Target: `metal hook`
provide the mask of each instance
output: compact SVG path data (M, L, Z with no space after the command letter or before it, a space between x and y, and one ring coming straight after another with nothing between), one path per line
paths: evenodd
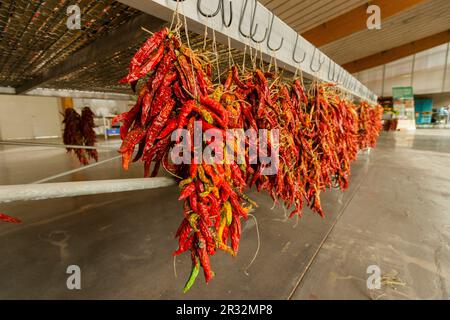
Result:
M257 23L255 26L255 33L251 35L251 39L256 43L262 43L267 37L268 30L266 27L265 31L264 36L261 40L257 40L253 37L256 35L256 32L258 25ZM251 25L253 26L255 22L256 15L256 11L258 3L258 2L259 1L255 0L255 6L253 12Z
M222 12L222 19L223 25L227 28L229 28L231 26L233 19L233 15L232 2L231 0L229 1L230 13L230 18L228 23L226 23L225 18L225 9L224 0L221 0Z
M282 47L284 42L284 38L283 36L280 44L279 47L275 48L275 49L271 47L270 42L271 37L273 28L273 25L275 16L272 12L272 17L270 26L269 30L269 34L268 38L267 43L268 48L272 51L279 51Z
M222 2L224 1L219 1L218 6L218 7L215 12L214 12L211 14L206 13L202 11L201 6L201 0L198 0L197 3L197 9L199 13L205 17L209 18L213 18L213 17L217 16L222 8Z
M347 72L346 73L347 78L346 76L345 86L347 87L348 86L351 79L351 75Z
M348 73L347 72L347 76L345 84L346 87L349 86L351 79L351 75Z
M335 82L335 81L334 77L335 79L336 69L336 63L334 62L330 59L329 62L328 79L331 81ZM331 66L333 62L333 74L330 78L331 70Z
M333 75L333 82L337 83L338 81L338 77L339 79L340 73L341 71L339 67L336 63L335 61L334 64L334 65L336 69Z
M343 69L341 67L341 71L340 76L338 80L338 83L342 85L345 78L345 73Z
M341 70L340 66L338 66L338 70L340 70L336 73L337 75L338 76L334 79L333 80L337 83L339 83L341 76L342 72L342 68Z
M341 76L342 70L343 69L339 67L339 72L336 72L337 77L332 79L334 80L334 82L338 83L339 80Z
M314 48L314 50L310 65L310 67L311 71L315 72L319 72L322 66L325 61L325 56L323 56L323 60L321 61L320 57L320 53L319 52L319 57L318 61L319 65L319 67L316 71L313 67L314 59L317 49L318 48Z
M245 2L241 13L239 25L239 31L242 36L246 38L250 38L254 36L256 34L258 25L255 28L255 30L253 30L253 24L254 20L252 19L250 26L250 34L245 34L242 30L242 24L244 16L244 14L247 8L248 0L245 0ZM256 10L256 5L255 7L255 12Z
M293 57L294 62L298 63L299 64L303 63L304 59L305 61L306 56L306 52L305 50L303 56L301 60L297 60L296 55L296 53L298 45L299 36L297 33L297 36L294 49L292 59Z
M340 71L337 81L340 84L344 83L343 82L344 77L345 79L345 72L343 68L341 67L340 66Z

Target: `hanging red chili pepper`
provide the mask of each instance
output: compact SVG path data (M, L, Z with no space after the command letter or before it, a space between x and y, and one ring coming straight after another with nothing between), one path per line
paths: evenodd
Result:
M5 222L10 223L18 224L22 223L22 221L16 218L14 218L5 214L1 213L0 214L0 220Z

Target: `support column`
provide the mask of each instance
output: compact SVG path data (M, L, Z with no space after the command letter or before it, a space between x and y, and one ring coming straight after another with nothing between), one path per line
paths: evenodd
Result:
M70 97L64 97L60 99L62 100L61 101L62 111L65 111L66 109L70 109L74 107L73 99Z

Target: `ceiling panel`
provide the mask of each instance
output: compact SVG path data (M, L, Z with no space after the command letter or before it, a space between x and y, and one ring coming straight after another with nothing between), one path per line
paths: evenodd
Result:
M450 29L450 0L431 0L407 10L400 14L387 19L383 21L381 30L364 30L332 43L321 47L321 50L341 65L388 49L421 39L444 31Z
M260 0L259 2L271 10L286 23L298 32L302 33L311 29L338 16L368 2L366 0L295 0Z

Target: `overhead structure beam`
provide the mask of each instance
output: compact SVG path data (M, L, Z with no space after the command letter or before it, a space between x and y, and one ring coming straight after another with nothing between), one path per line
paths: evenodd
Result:
M380 7L381 11L381 19L383 20L395 15L416 5L426 1L427 0L374 0L347 12L310 30L306 31L302 36L316 46L320 47L338 40L367 28L367 20L369 16L367 12L368 5L376 5Z
M167 21L171 21L176 10L186 17L189 30L199 34L205 34L205 26L215 31L215 40L227 46L229 40L233 48L243 51L247 45L261 53L263 59L267 62L271 62L275 58L281 68L293 72L299 69L303 70L303 75L311 79L318 79L323 81L337 83L341 89L371 103L376 103L378 97L350 74L334 62L280 19L274 16L272 12L255 0L232 1L228 0L203 1L191 0L178 1L173 0L117 0L120 2Z
M60 97L67 97L85 99L98 99L111 100L132 101L136 100L136 97L132 95L110 92L84 91L79 90L57 89L38 88L27 92L26 94L32 96Z
M15 88L11 87L0 87L0 94L16 94L16 92Z
M450 30L449 30L412 42L393 48L353 61L342 66L351 73L354 73L365 70L391 62L417 53L443 44L450 42Z
M134 95L111 92L86 91L82 90L57 89L43 88L38 88L27 92L26 95L33 96L56 97L60 97L62 98L67 97L85 99L97 99L112 100L133 101L137 99ZM17 94L15 88L9 87L0 87L0 95L4 94L7 95L13 95Z
M142 37L145 33L141 27L144 27L150 31L158 29L166 22L159 19L145 14L141 14L132 20L124 24L112 32L78 51L59 64L41 74L35 78L25 83L16 89L16 94L24 94L50 81L71 73L83 67L102 60L104 57L109 56L114 53L128 47Z

